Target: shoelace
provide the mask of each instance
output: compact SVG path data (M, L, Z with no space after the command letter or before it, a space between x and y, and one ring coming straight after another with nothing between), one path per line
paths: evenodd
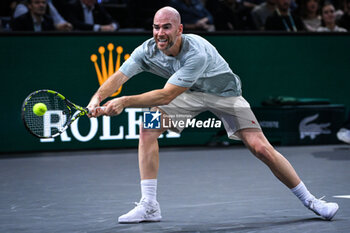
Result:
M138 212L139 209L142 208L141 202L137 203L139 202L135 202L133 203L137 206L135 207L127 213L127 215L132 214L136 212Z
M139 202L135 202L133 203L137 206L135 207L131 210L130 209L129 213L137 211L139 208L143 207L142 202L143 204L142 200Z
M137 209L139 207L143 207L141 206L145 207L144 203L145 205L146 203L144 199L141 199L140 202L135 202L133 203L137 206L135 208Z
M141 202L135 202L133 203L137 206L139 206L143 203Z
M145 203L146 205L146 202L144 198L143 198L139 201L141 202L134 202L135 205L139 206L144 204Z
M318 199L317 198L313 199L315 200L309 201L309 206L307 207L315 213L315 214L320 215L315 209L315 207L319 206L318 205L326 203L326 201L322 200L326 197L324 196L322 196L322 197Z
M316 198L315 200L317 204L321 203L325 203L327 201L322 200L326 197L324 196L322 196L322 197L318 199Z
M142 205L142 201L138 202L134 202L134 204L137 206L135 208L143 206Z
M319 203L320 201L322 203L327 201L322 200L326 197L324 196L320 197L322 198L316 198L312 200L309 201L310 204L315 202Z
M141 200L139 201L141 202L135 202L133 203L137 206L135 208L131 210L131 212L135 212L139 209L141 208L145 208L145 210L146 214L151 215L157 212L157 210L153 208L150 209L145 207L144 202L147 206L147 204L143 199Z

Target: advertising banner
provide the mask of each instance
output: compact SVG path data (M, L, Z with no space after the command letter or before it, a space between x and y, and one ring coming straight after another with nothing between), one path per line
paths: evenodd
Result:
M102 83L128 59L133 50L152 35L106 34L79 34L63 35L55 34L33 35L29 34L15 35L7 34L0 37L0 59L2 103L0 152L12 152L95 149L137 147L140 127L143 122L143 108L126 108L120 116L93 118L81 117L62 135L53 139L37 139L27 132L21 119L21 106L26 96L35 90L48 89L58 91L73 102L83 106L87 105L91 97ZM248 35L208 35L203 36L212 43L227 61L234 72L240 76L243 84L243 96L254 106L259 106L261 101L268 96L287 95L301 97L319 97L330 98L333 103L350 104L350 98L347 90L350 85L349 73L350 49L348 43L350 35L338 36L334 35L318 36L302 35L298 36ZM211 127L189 127L180 135L166 131L159 140L160 146L185 145L206 145L217 137L217 133L223 130L223 126L216 124L216 119L210 112L199 116L203 123L193 122L189 126L197 124L209 124ZM133 77L109 98L127 95L133 95L163 87L167 80L148 73L142 73Z

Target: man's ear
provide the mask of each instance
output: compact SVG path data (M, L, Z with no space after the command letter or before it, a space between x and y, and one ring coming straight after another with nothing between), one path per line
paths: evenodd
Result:
M181 35L183 32L183 24L180 24L179 26L178 35Z

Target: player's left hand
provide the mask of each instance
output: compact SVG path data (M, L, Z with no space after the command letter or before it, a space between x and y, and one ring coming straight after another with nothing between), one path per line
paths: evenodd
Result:
M103 106L107 108L104 109L104 115L110 116L114 116L118 115L122 112L125 107L124 105L123 98L121 97L119 98L115 98L105 103Z

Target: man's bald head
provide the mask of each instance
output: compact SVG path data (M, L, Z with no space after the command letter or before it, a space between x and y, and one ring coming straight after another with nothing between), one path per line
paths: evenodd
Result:
M180 25L181 23L181 18L179 13L175 8L167 6L162 8L157 11L154 17L154 19L161 17L163 18L165 17L172 21L175 25Z

